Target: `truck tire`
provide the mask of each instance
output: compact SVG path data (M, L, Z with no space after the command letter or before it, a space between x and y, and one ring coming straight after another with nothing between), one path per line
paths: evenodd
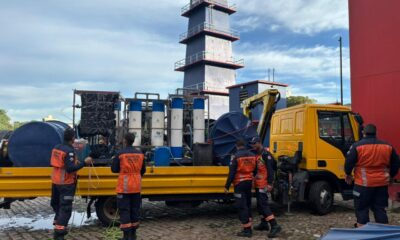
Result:
M311 207L317 214L322 215L328 214L328 213L332 211L334 199L334 195L332 189L332 188L328 182L324 181L317 181L313 183L312 184L309 191L309 202Z
M97 217L104 227L117 226L119 225L119 216L117 208L117 204L116 197L114 196L108 196L106 197L101 197L95 202L95 206Z

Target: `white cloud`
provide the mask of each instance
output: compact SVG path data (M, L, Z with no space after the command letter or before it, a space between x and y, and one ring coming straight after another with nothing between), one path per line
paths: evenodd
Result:
M55 1L51 0L29 1L2 1L0 8L0 23L2 34L0 40L0 108L8 109L12 119L24 121L34 119L39 119L46 115L51 114L64 120L62 112L69 116L72 99L72 89L102 90L121 91L124 96L129 97L136 91L151 91L165 95L182 85L183 74L173 71L174 62L183 58L185 53L185 46L178 44L178 35L187 29L187 19L180 16L180 8L190 0L131 1L87 0ZM238 55L246 60L246 69L238 72L238 81L254 80L254 76L264 79L266 67L277 69L277 79L291 83L293 88L293 94L318 94L322 91L317 84L325 84L328 80L338 76L338 56L336 48L321 46L298 48L291 46L282 46L254 45L241 41L236 48ZM233 15L234 25L242 32L264 29L273 32L284 29L299 33L311 35L327 30L347 28L347 0L332 1L324 0L235 0L238 5L238 13ZM345 49L345 72L348 77L348 53ZM296 79L301 79L299 84L294 83ZM319 100L327 97L321 95ZM328 85L331 90L332 84Z
M238 19L236 25L241 26L247 26L248 29L257 29L255 28L267 29L271 26L277 26L285 28L293 32L312 35L320 32L337 29L348 29L348 16L347 12L348 6L347 0L261 0L233 0L238 6Z
M319 45L308 48L299 48L283 46L276 46L272 47L267 45L261 45L257 46L250 44L242 48L238 48L237 55L245 58L246 66L246 70L252 70L264 72L268 68L274 68L281 74L292 76L301 76L302 79L320 79L338 76L339 70L339 49L337 48ZM345 74L349 74L349 65L348 48L344 48L344 70Z
M183 73L174 72L174 62L181 59L184 55L184 46L179 44L177 34L169 35L158 32L159 28L155 27L150 27L146 30L132 22L129 29L120 28L120 21L130 11L140 13L146 19L155 18L148 24L174 25L178 33L184 29L185 19L181 19L182 29L175 20L180 17L179 12L180 8L174 2L173 7L177 11L172 13L169 1L157 2L153 9L149 3L139 3L135 4L131 1L125 1L126 5L107 1L102 5L96 1L78 3L74 0L66 10L57 5L50 13L38 14L51 6L55 3L51 1L36 9L36 5L23 7L10 6L0 9L0 24L2 28L2 38L0 38L0 79L2 86L0 94L0 108L7 109L13 121L24 121L34 119L40 119L49 114L61 117L60 111L71 106L72 98L72 89L103 90L121 91L125 97L132 97L135 91L146 92L156 92L165 95L173 91L182 84ZM103 14L112 17L103 19L99 24L88 22L85 15L77 19L70 17L86 11L87 15ZM175 14L175 18L167 19L169 14ZM132 19L143 20L139 14ZM159 16L167 16L166 20Z
M275 77L275 81L286 83L291 85L293 95L307 95L315 98L322 103L332 102L336 101L338 95L340 66L339 61L339 49L334 47L330 47L319 45L307 48L299 48L283 46L255 45L249 43L238 49L238 56L245 57L246 68L241 72L238 79L242 82L257 79L267 79L267 69L275 68L276 72ZM343 69L346 90L349 90L349 77L350 73L348 48L344 48Z

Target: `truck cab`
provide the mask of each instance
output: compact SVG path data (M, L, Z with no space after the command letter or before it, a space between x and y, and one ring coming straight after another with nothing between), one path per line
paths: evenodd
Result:
M362 123L361 118L348 107L336 105L327 105L305 104L276 111L271 120L270 150L277 162L275 189L273 196L274 200L288 205L293 201L308 202L313 209L319 214L329 213L332 209L334 197L334 193L341 193L344 200L352 199L352 187L345 183L345 174L344 170L345 156L351 145L360 139L360 131Z

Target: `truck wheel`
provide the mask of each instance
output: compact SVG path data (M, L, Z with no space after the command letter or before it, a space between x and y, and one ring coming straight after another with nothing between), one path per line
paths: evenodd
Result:
M318 181L313 183L312 182L309 193L309 202L311 206L311 207L317 214L322 215L328 214L328 213L332 211L334 198L332 188L328 182L324 181Z
M96 212L98 218L102 225L106 227L109 227L113 225L119 225L119 215L117 209L117 204L116 197L114 196L111 196L107 197L99 197L95 204Z

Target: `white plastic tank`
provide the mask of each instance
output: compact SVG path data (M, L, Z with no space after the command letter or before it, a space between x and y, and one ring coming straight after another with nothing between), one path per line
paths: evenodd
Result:
M156 147L161 146L163 146L164 142L164 125L165 109L164 102L162 101L153 101L152 114L151 136L151 145Z
M193 101L193 144L198 143L204 143L205 139L205 119L204 121L205 113L205 103L204 98L194 98Z
M133 144L133 146L139 146L141 145L142 133L142 102L138 100L131 100L129 104L129 117L128 115L129 123L129 132L133 133L135 136L135 140Z
M183 98L175 97L177 98L172 98L171 105L171 115L170 119L171 123L171 140L170 144L172 156L175 158L182 158L183 154L182 140L183 136Z

